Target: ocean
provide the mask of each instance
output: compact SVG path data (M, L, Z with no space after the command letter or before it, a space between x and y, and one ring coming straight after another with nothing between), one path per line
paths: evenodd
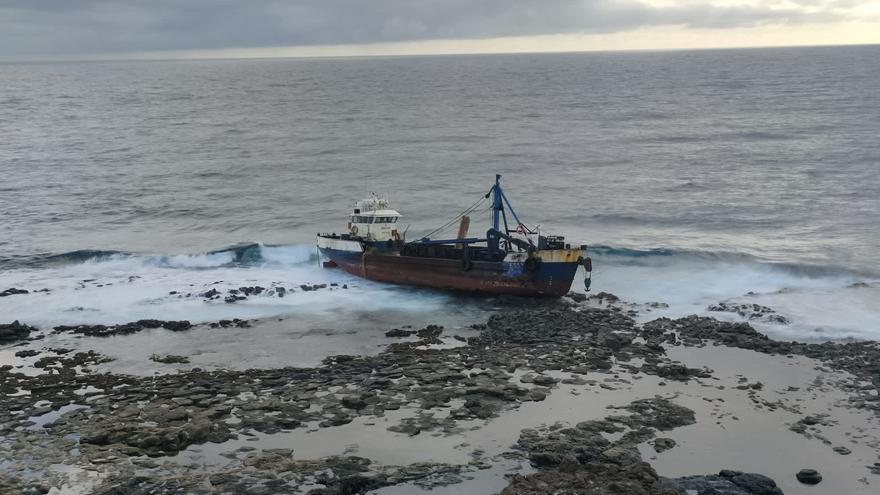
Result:
M402 215L411 240L444 223L489 190L497 173L523 222L590 246L594 263L592 292L609 291L632 303L665 302L669 307L652 309L652 317L703 314L718 301L772 306L789 324L754 322L757 328L775 337L803 340L880 338L880 272L875 265L880 233L880 46L860 47L362 58L0 64L0 291L12 286L32 292L0 298L0 319L39 325L125 322L141 318L190 319L293 317L309 330L367 321L382 329L393 321L465 321L497 307L497 301L366 282L320 266L313 242L316 231L343 231L350 206L372 192L385 193ZM284 297L262 296L232 304L181 295L239 286L338 283L334 290L296 291ZM470 221L474 231L489 225L487 213ZM581 276L572 289L583 292Z

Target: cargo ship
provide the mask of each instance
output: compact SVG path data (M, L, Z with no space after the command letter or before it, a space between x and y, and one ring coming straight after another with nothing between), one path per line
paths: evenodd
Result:
M496 175L495 182L488 193L460 214L436 230L414 241L406 241L404 232L397 230L401 214L390 206L388 199L376 195L356 203L348 219L347 233L318 233L316 242L326 268L338 268L356 276L374 281L439 289L495 294L560 297L569 292L579 267L584 267L584 287L589 290L592 268L586 245L570 246L563 236L543 234L538 227L530 228L521 222L501 186L501 175ZM491 226L482 237L468 237L470 215L491 198ZM451 239L435 239L430 236L454 227L458 221L458 235Z

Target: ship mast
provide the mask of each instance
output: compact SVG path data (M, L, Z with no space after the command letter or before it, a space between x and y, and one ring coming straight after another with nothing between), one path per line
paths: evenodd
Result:
M501 175L496 173L496 182L492 189L493 199L493 229L508 235L512 232L509 228L505 209L505 205L510 212L517 223L517 227L516 231L521 228L525 233L533 233L521 221L503 191L500 184ZM499 220L503 220L504 226L503 232L500 228Z

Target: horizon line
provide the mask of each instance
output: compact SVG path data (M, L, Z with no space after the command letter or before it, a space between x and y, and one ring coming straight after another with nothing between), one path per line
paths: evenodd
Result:
M393 58L459 56L563 54L610 53L647 53L705 51L757 50L766 49L795 48L869 47L880 46L880 42L781 44L772 44L748 46L701 46L695 47L617 48L538 50L504 50L448 51L401 53L391 51L384 53L320 54L281 55L250 55L186 56L185 52L229 51L244 50L305 49L334 49L343 48L352 45L339 45L240 47L171 50L154 52L129 52L132 56L121 54L101 54L52 58L20 58L0 59L1 64L75 63L90 62L139 62L202 61L267 60L334 59L369 58ZM378 46L382 44L357 45L363 47ZM181 56L173 56L176 52Z

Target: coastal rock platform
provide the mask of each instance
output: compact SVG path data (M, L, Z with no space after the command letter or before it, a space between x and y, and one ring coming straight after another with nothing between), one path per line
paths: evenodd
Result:
M447 328L420 321L405 329L375 328L386 344L375 353L327 356L316 366L252 368L200 367L197 356L171 354L146 356L151 373L127 374L114 367L113 341L117 346L155 331L176 338L216 338L224 332L248 332L252 339L278 320L201 323L149 320L103 327L72 324L51 330L8 324L16 338L0 350L0 493L176 494L181 493L351 494L360 493L491 493L518 494L583 493L775 495L812 492L796 476L802 469L816 469L827 493L875 493L880 483L880 347L875 342L805 343L773 341L745 323L730 323L700 316L639 322L616 297L535 303L525 300L467 328ZM52 338L75 334L77 349L54 347Z

